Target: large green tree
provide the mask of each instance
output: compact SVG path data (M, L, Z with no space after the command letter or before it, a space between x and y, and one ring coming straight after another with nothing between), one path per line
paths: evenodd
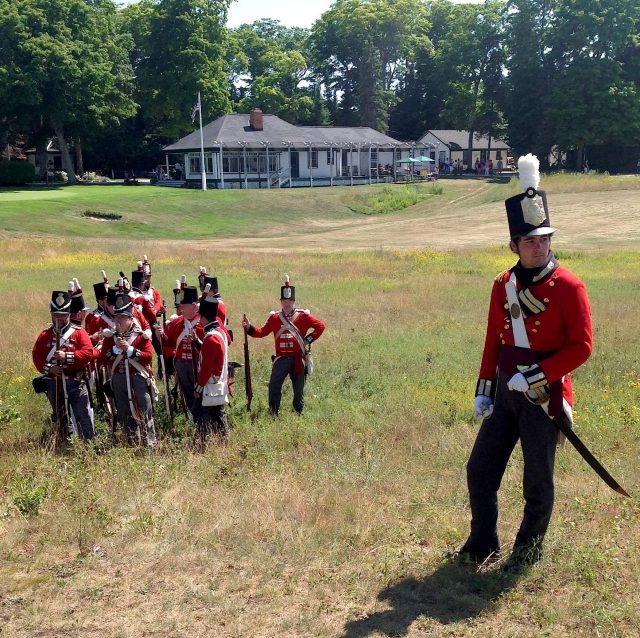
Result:
M38 141L51 132L55 134L62 154L63 164L71 183L75 182L75 174L69 152L69 140L75 140L79 148L80 139L91 136L93 131L115 125L135 112L135 104L130 97L132 73L128 60L129 39L118 31L115 4L110 0L0 0L0 119L13 123L15 129L31 135Z
M327 12L315 23L310 40L316 74L328 84L327 88L330 95L339 96L335 115L337 124L357 124L372 127L382 131L387 131L390 108L397 102L396 89L409 60L414 57L416 49L428 46L427 27L424 4L417 0L337 0Z
M288 29L275 20L260 20L250 24L246 24L231 32L230 40L235 41L235 49L236 53L233 64L232 91L236 97L236 109L241 112L247 112L256 107L266 112L280 116L293 123L309 123L318 117L317 111L314 119L314 87L310 86L309 65L304 51L309 31L296 27Z
M502 52L501 15L503 4L500 0L486 0L481 4L450 5L446 37L442 37L436 52L437 65L448 74L447 93L441 113L441 119L446 127L469 131L467 161L470 163L474 134L478 132L493 133L492 118L496 117L496 99L502 76ZM446 7L440 7L440 11L446 11Z
M584 147L607 145L640 145L640 93L637 81L629 71L623 60L629 46L638 44L638 22L640 18L640 3L636 0L559 0L555 15L555 24L549 39L550 50L548 54L554 64L554 77L547 111L554 143L564 150L574 149L577 167L582 165Z
M225 24L230 0L144 0L123 9L121 17L124 27L133 35L134 43L131 60L136 74L136 96L142 110L147 135L156 138L176 139L192 129L191 112L197 93L201 92L203 119L208 120L230 111L231 103L228 88L229 58L227 50L228 39Z

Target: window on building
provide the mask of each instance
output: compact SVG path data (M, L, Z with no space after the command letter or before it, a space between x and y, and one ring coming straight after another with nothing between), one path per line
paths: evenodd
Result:
M242 156L232 152L230 153L223 153L223 173L235 174L244 173L244 162Z
M502 152L501 150L497 150L496 153L496 160L501 160L502 158Z
M397 161L402 159L402 149L400 148L396 148L395 151L395 160Z
M310 159L310 167L313 168L318 168L318 151L316 150L311 150L308 156Z
M201 164L199 156L189 156L189 173L194 174L194 173L198 174L201 173Z
M370 157L371 157L370 167L373 168L377 168L378 162L378 149L376 148L377 149L372 148Z
M279 157L277 154L269 153L268 162L269 166L267 172L267 157L266 152L260 155L260 172L265 173L269 172L270 173L277 172L279 169Z

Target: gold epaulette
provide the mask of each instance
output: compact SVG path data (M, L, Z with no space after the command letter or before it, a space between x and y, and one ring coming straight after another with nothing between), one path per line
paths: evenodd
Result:
M505 271L501 271L495 278L495 281L498 282L502 281L502 280L507 273L508 275L510 271L508 270L503 270Z

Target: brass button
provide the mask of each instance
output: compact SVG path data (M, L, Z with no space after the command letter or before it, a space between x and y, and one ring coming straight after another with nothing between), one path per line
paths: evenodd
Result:
M536 320L538 321L535 321L535 325L538 326L540 325L540 321Z
M504 335L502 334L504 333L500 333L500 335L499 335L501 339L502 339Z
M553 287L554 285L555 287L555 283L553 280L549 282L549 286Z
M539 331L535 328L533 328L532 331L533 333L537 333Z
M503 346L505 344L505 340L503 338L502 342Z
M544 303L549 303L550 300L548 298L544 298Z
M507 324L505 324L504 327L505 330L508 330L510 326Z
M508 310L509 309L509 305L510 304L506 303L504 304L504 308Z

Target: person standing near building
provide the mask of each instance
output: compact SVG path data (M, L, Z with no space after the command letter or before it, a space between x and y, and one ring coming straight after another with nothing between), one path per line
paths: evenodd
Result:
M295 411L301 414L304 406L304 389L306 377L310 372L306 356L311 344L321 336L325 329L325 324L306 310L295 308L295 287L290 285L289 277L285 276L285 284L281 287L281 312L272 311L263 327L254 327L244 315L242 325L250 337L261 338L273 333L275 340L276 355L272 357L273 361L268 393L269 409L272 414L277 415L280 407L282 386L287 376L291 379L293 390L293 406Z
M555 230L550 224L546 194L539 189L539 164L536 156L528 155L519 159L518 168L523 192L505 201L511 240L510 249L520 257L516 265L496 277L491 295L486 336L475 400L475 417L483 420L467 465L467 477L472 517L470 535L459 553L479 563L499 554L500 546L497 528L498 512L497 494L507 463L516 444L520 439L524 462L523 490L525 502L524 513L511 556L504 566L506 570L519 570L541 559L543 542L551 516L554 498L554 463L558 432L554 419L571 419L573 402L571 372L587 360L592 350L592 331L590 306L584 284L572 273L559 265L550 248L551 237Z

